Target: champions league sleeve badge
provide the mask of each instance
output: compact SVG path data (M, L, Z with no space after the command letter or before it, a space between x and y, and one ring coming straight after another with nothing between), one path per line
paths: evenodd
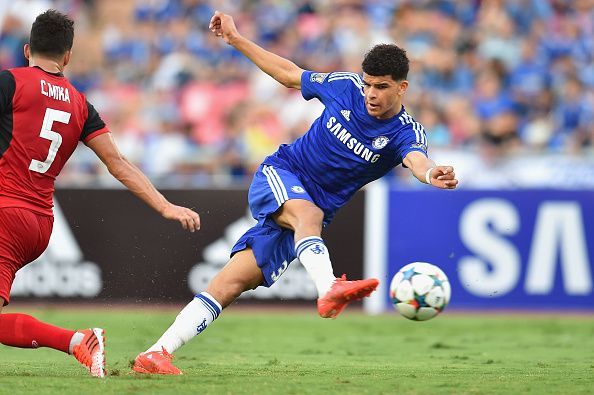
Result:
M425 144L419 143L413 143L415 144L411 144L411 148L421 149L422 151L427 152L427 146Z
M329 73L312 73L310 76L310 80L311 82L315 82L321 84L322 84L325 79L327 78L328 74Z

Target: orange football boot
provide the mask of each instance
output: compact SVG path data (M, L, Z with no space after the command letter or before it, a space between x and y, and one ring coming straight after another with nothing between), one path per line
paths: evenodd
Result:
M161 351L156 351L141 353L135 358L135 362L133 368L135 372L147 374L159 374L180 375L184 374L180 370L172 364L173 355L167 352L163 346Z
M361 299L370 295L377 287L379 283L379 279L369 279L352 281L348 281L345 274L341 278L337 278L332 285L329 291L322 297L317 300L318 311L320 316L324 318L336 318L341 311L352 301Z
M105 365L105 343L104 330L100 328L90 328L92 329L78 330L77 332L82 333L84 336L81 342L73 347L72 354L82 365L86 367L92 376L102 378L106 376Z

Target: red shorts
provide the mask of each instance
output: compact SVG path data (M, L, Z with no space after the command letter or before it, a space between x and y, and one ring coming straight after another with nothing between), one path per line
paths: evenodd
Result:
M53 216L37 214L27 209L12 207L0 208L0 297L4 299L4 305L9 304L10 291L17 271L40 256L47 247L53 227Z

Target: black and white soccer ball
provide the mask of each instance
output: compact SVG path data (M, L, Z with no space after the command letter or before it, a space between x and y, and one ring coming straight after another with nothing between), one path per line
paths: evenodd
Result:
M413 262L400 269L394 276L390 285L390 296L394 306L399 313L406 318L418 321L423 321L431 319L443 311L450 301L451 291L449 280L443 271L437 266L424 262Z

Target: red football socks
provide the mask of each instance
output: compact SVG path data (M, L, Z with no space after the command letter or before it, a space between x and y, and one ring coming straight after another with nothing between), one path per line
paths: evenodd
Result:
M23 314L0 314L0 343L9 346L24 348L29 348L48 347L68 353L69 349L70 341L75 332L44 323L31 316Z

